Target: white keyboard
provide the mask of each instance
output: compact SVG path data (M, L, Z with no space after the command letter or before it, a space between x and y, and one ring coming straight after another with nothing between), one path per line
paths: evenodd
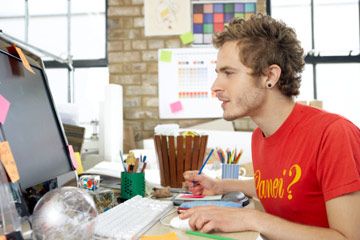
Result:
M124 202L97 216L95 230L95 238L98 239L137 239L146 231L163 217L169 210L173 208L173 205L171 201L163 201L146 198L140 196L136 196Z

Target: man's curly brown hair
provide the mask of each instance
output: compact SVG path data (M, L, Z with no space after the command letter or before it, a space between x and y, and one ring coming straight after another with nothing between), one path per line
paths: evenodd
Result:
M275 64L281 68L281 75L278 84L280 91L285 95L289 97L295 96L299 94L299 90L301 78L300 74L303 70L304 66L304 52L297 38L294 30L282 22L261 14L257 14L247 20L234 18L225 28L223 32L216 33L213 38L213 43L216 48L221 48L227 41L237 41L239 48L239 58L242 63L253 70L253 75L258 77L265 73L270 65Z

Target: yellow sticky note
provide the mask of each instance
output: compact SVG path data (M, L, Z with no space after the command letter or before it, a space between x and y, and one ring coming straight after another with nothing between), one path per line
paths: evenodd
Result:
M32 69L26 57L20 48L19 48L15 46L14 47L15 49L21 59L24 66L27 70L34 74L36 73L32 70Z
M3 165L11 181L14 182L18 181L20 179L18 171L15 160L11 151L11 149L9 143L6 141L0 143L0 158Z
M75 159L77 163L78 168L76 170L78 175L83 173L84 170L83 169L82 163L81 156L79 152L76 152L74 153Z
M165 62L171 62L172 60L172 51L168 50L162 50L160 53L160 61Z
M167 16L168 14L169 16L169 11L170 13L169 8L166 8L164 9L160 12L161 17L163 17L163 18Z
M142 240L179 240L179 239L176 234L175 232L171 232L166 234L161 235L147 236L143 236L139 239Z
M181 35L180 36L181 41L184 45L192 43L194 40L194 36L192 32L189 32L185 33Z

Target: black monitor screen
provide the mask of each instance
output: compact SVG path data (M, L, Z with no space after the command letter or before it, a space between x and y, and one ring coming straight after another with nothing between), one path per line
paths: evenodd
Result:
M56 113L45 74L42 68L31 66L35 74L31 73L25 69L21 61L17 58L0 49L0 94L11 103L6 120L3 126L6 139L9 143L20 174L20 187L24 189L57 177L72 170L71 163L64 134L58 117Z

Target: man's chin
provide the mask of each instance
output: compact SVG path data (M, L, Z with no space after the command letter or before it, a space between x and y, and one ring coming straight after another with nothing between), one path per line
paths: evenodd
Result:
M223 116L224 119L228 121L232 121L238 119L236 118L240 118L234 115L228 115L224 113Z

